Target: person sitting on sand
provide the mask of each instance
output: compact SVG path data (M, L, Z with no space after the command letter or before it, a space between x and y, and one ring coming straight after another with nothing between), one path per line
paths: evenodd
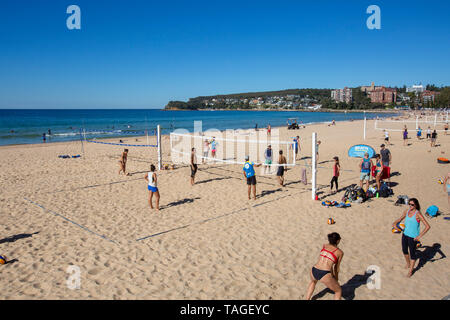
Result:
M159 205L160 195L159 190L157 187L157 176L155 172L155 167L152 163L150 167L150 172L149 172L145 175L145 179L148 183L149 196L148 201L151 209L154 209L152 201L153 195L154 193L155 195L155 202L156 210L159 211Z
M371 159L369 159L369 154L366 152L363 159L361 161L359 165L360 169L360 187L363 188L363 184L365 180L365 182L367 187L366 190L367 191L369 187L370 179L370 174L373 164Z
M333 193L333 185L335 182L336 188L334 194L338 192L338 178L340 174L340 168L339 159L336 155L333 159L334 161L333 170L333 174L332 178L330 182L330 192Z
M449 125L447 122L444 126L445 135L447 135L448 130L449 126Z
M430 226L423 216L420 212L420 204L416 198L412 198L408 200L409 209L402 212L402 216L393 223L392 226L394 229L398 223L405 219L405 227L403 231L401 243L403 252L406 262L406 268L409 269L407 277L411 277L413 273L415 261L417 260L416 251L417 247L420 242L418 241L430 230ZM420 222L424 222L425 228L421 233L420 231ZM408 253L408 248L409 250L409 256Z
M249 159L249 155L245 156L245 162L243 168L244 177L246 178L248 187L248 197L249 201L251 199L250 194L251 196L251 189L253 189L253 197L255 201L256 199L256 179L254 167L258 167L262 165L260 164L255 164L254 162L250 162Z
M279 153L278 165L279 164L277 171L277 177L279 182L281 186L284 186L284 175L285 169L286 171L285 165L287 162L285 157L283 154L283 150L280 150Z
M119 167L120 165L119 174L123 171L124 174L128 176L129 175L131 174L127 173L126 172L126 166L128 151L128 149L124 149L124 150L119 161Z
M344 254L342 250L338 248L341 238L339 234L335 232L332 233L328 234L328 244L324 244L320 253L318 262L313 266L310 275L311 281L307 289L306 300L310 300L315 289L317 282L320 281L335 293L334 300L340 300L342 295L342 289L338 281L339 268Z

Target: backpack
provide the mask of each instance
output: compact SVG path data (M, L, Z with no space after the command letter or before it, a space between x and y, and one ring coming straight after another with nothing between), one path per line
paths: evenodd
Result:
M343 202L348 201L346 200L352 201L356 200L357 196L355 188L355 186L351 186L347 188L344 195L342 199Z
M383 183L380 187L379 194L380 197L389 197L392 193L393 195L392 189L389 188L386 184L387 183Z
M365 191L361 188L359 186L356 190L356 192L357 198L361 198L363 202L367 200L367 196Z
M427 214L431 217L436 217L439 210L437 206L433 205L429 207L428 207L426 211Z

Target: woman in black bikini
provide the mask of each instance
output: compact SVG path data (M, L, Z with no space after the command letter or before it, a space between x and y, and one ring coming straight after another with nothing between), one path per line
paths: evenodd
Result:
M344 254L342 250L337 247L341 239L340 234L334 232L328 235L328 239L329 243L323 245L318 262L313 266L311 273L311 281L308 288L306 299L310 301L317 282L320 281L335 293L335 300L340 300L342 295L342 290L338 282L338 276L340 264Z

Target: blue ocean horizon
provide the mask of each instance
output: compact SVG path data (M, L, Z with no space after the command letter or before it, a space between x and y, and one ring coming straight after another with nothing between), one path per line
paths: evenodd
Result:
M202 130L213 129L223 130L228 129L246 129L255 127L262 128L269 124L273 127L285 126L288 118L296 118L304 124L337 121L359 120L365 118L363 112L322 112L288 111L258 111L252 110L246 111L226 110L190 111L174 111L158 109L0 109L0 145L26 144L41 143L45 132L48 142L58 142L80 140L80 129L86 130L87 138L105 138L133 136L141 136L147 133L154 136L157 124L161 125L163 134L168 134L174 130L182 128L192 132L194 128L194 121L202 121ZM395 116L398 113L374 112L366 112L365 116L369 119Z

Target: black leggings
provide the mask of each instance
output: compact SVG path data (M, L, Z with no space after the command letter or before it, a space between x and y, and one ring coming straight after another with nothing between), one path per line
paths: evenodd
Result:
M414 240L414 238L409 237L402 234L402 250L404 255L406 255L408 254L408 250L409 248L409 253L411 260L416 260L416 255L417 241Z
M338 177L334 176L333 176L330 183L331 185L331 189L333 189L333 183L337 184L336 185L336 190L338 190Z

